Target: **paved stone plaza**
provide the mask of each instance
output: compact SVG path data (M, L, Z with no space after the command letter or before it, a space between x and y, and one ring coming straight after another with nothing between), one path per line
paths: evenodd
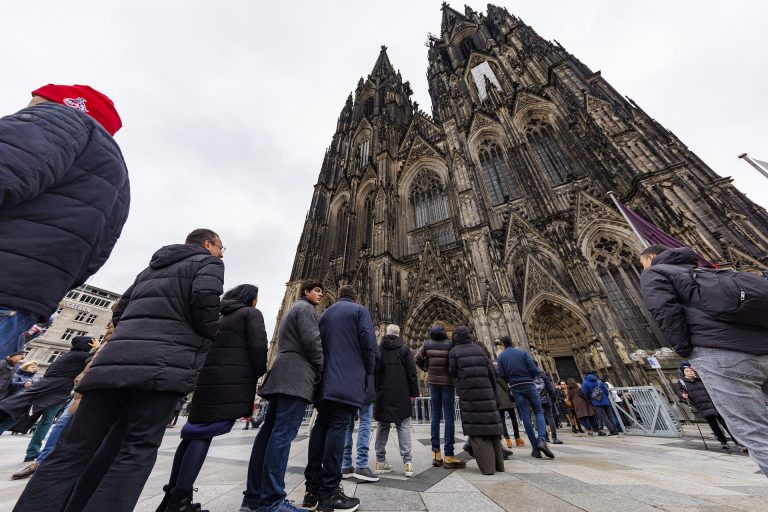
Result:
M503 474L483 476L471 460L466 469L454 471L430 467L429 426L414 426L414 452L416 476L405 480L397 455L396 434L392 432L388 449L395 472L382 477L378 483L357 485L351 481L344 482L346 493L361 498L361 511L494 512L499 510L562 512L588 511L592 512L699 511L768 511L768 478L757 472L757 467L748 457L736 452L724 453L712 437L706 437L711 449L706 451L695 427L686 427L686 438L678 439L621 436L617 438L573 436L569 431L560 435L566 444L553 447L557 457L553 460L531 458L528 445L516 449ZM254 431L243 431L239 423L231 434L214 440L197 486L196 499L212 512L235 512L239 508ZM10 511L26 481L9 481L10 475L25 465L21 461L29 437L0 435L0 511ZM161 487L166 483L178 437L179 427L168 429L155 468L135 511L152 512L160 501ZM303 473L307 446L306 427L302 427L291 454L286 482L292 499L300 502L303 495ZM463 442L457 436L457 449Z

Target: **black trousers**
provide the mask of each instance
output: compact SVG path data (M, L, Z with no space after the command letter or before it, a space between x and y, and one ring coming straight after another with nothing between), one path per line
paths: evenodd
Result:
M503 431L503 436L506 440L510 438L505 418L505 413L508 414L512 424L514 437L516 439L520 438L519 427L515 410L515 408L510 409L500 409L501 420Z
M154 465L166 426L181 395L176 393L129 390L97 390L85 392L77 411L52 452L35 473L17 502L14 512L74 512L89 511L132 512ZM79 499L79 503L71 503L70 498L76 486L85 484L79 480L94 472L88 468L107 437L116 443L114 432L122 432L119 450L114 450L117 454L89 500Z
M708 423L713 433L717 439L721 444L727 442L727 439L723 431L727 432L732 441L735 443L738 442L733 437L729 430L725 421L722 416L718 415L713 416L705 417L705 419Z
M323 401L316 404L317 417L311 433L308 448L308 463L305 469L306 486L307 490L315 493L322 499L332 496L341 481L342 475L341 466L345 441L346 430L357 410L355 407L337 402L329 401Z

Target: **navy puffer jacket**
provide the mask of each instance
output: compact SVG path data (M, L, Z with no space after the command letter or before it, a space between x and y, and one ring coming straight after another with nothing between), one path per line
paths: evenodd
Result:
M340 298L337 302L324 311L319 320L319 328L322 341L325 367L320 383L317 401L327 400L338 402L360 408L368 399L368 387L373 385L373 379L368 378L374 374L375 368L377 346L370 312L364 306L354 303L350 298Z
M105 263L118 239L128 214L130 197L128 171L117 143L98 123L86 114L59 104L43 103L0 119L0 240L6 241L0 248L0 305L30 311L46 319L55 311L67 291L81 285Z
M78 392L99 389L138 389L186 394L192 391L199 371L217 333L220 307L219 299L223 289L224 265L222 260L209 254L204 248L191 244L177 244L163 247L154 254L148 268L141 272L132 286L125 292L113 316L115 330L110 340L94 360L78 387Z

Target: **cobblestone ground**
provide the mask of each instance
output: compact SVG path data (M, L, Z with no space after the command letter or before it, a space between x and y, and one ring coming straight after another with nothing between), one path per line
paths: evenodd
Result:
M686 437L679 439L623 436L617 437L579 437L567 432L561 433L564 445L552 446L557 457L553 460L531 458L529 446L517 447L503 474L481 476L474 461L469 461L466 469L453 471L431 467L428 425L415 425L413 431L414 456L416 475L408 480L403 476L394 433L390 437L388 460L396 470L376 483L356 484L350 480L344 482L346 493L360 498L362 511L420 511L441 512L484 511L608 512L685 511L768 511L768 480L750 459L734 450L725 453L711 437L707 438L710 450L706 450L696 427L686 427ZM196 499L212 512L235 512L239 508L254 430L244 431L239 423L229 435L215 439L197 485ZM22 462L28 437L0 435L0 511L10 511L26 481L10 481L11 474L24 466ZM167 480L178 439L179 426L167 431L156 465L136 508L137 512L153 512L161 499L161 488ZM300 502L303 495L303 473L307 447L306 426L302 428L292 450L286 480L290 498ZM457 449L462 446L461 436L457 436Z

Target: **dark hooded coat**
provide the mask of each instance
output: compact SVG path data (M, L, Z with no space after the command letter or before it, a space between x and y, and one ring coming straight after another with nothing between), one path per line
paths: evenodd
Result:
M577 418L581 418L593 416L597 413L596 412L591 402L591 399L587 399L583 393L581 386L577 383L568 383L568 391L573 405L573 409Z
M74 380L84 369L90 357L90 343L93 338L86 336L73 337L71 350L57 358L46 371L43 378L24 390L0 401L0 421L9 417L14 418L23 418L28 412L33 415L42 411L50 406L63 403L69 396L74 386Z
M719 414L704 384L698 376L691 380L683 376L678 383L678 390L680 394L687 393L689 404L697 409L697 414L704 418L712 417Z
M189 423L208 423L235 419L252 415L257 381L266 372L267 350L267 335L265 329L263 315L259 310L234 300L223 300L221 306L218 336L200 372L189 409Z
M393 335L385 335L382 339L380 346L381 355L376 374L376 400L374 406L373 416L375 420L384 423L397 423L412 416L411 398L419 396L415 364L413 354L400 337Z
M449 354L449 375L457 380L457 388L460 404L463 433L468 436L500 436L502 432L501 418L499 412L500 399L497 392L496 381L496 375L491 362L482 347L472 341L468 328L462 326L455 329L453 336L454 347Z
M426 368L427 374L427 383L432 385L451 386L455 386L456 382L449 374L448 369L448 356L450 351L453 347L453 343L448 337L444 328L440 326L430 329L430 338L420 347L415 356L415 361L416 365L423 369Z
M223 291L224 265L221 259L213 256L203 247L192 244L178 244L163 247L154 254L148 267L138 275L133 285L125 292L113 315L114 332L109 342L100 352L78 386L78 392L99 389L135 389L186 394L193 390L200 369L217 333L221 295Z

